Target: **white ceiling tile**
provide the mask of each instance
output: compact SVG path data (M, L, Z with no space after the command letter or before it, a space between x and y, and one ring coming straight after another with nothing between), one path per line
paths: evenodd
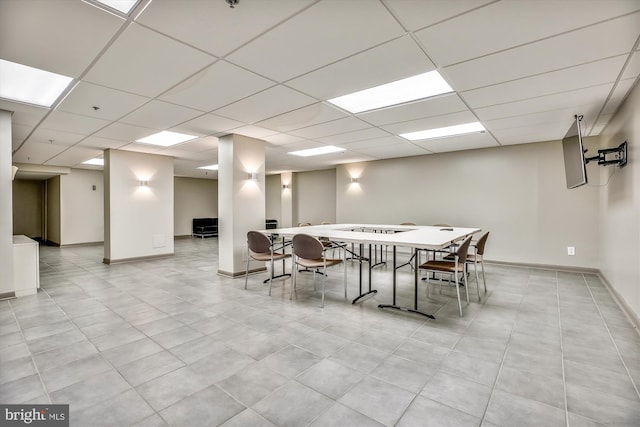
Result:
M281 132L285 132L335 120L348 117L345 113L324 103L318 103L305 107L259 122L258 125Z
M488 120L484 122L485 126L489 131L494 132L506 129L519 129L533 127L563 129L560 133L556 134L553 139L560 139L564 136L574 120L574 115L583 115L583 133L594 120L600 108L598 105L588 105L576 105L562 109L541 112L519 116ZM503 141L498 138L501 143Z
M311 4L313 0L242 0L242 4L232 9L223 1L189 1L181 2L178 8L174 0L154 0L137 21L156 30L218 56L223 56L254 38L280 22ZM216 33L221 36L212 36L212 27Z
M632 15L620 18L572 32L490 55L448 67L444 70L449 81L456 91L464 91L566 68L630 52L640 32L640 12ZM583 45L585 40L590 40L588 47Z
M362 151L363 149L367 149L377 147L392 147L401 144L407 144L407 140L404 139L397 136L389 136L387 137L377 138L358 141L354 142L343 143L340 145L349 150L358 151Z
M479 121L470 111L460 112L438 116L397 123L383 126L382 128L393 134L399 135L398 134L431 129Z
M154 154L158 154L166 148L164 147L158 146L150 144L138 143L133 142L129 144L120 148L120 149L128 151L132 151L136 152Z
M101 150L112 149L117 149L129 143L127 142L94 136L90 136L78 143L76 146L81 147L93 148Z
M321 138L317 138L317 141L333 145L339 145L345 143L386 137L391 135L387 132L378 128L371 127L364 129L340 134Z
M121 19L80 1L57 1L43 0L13 1L0 1L0 42L0 58L48 71L76 78L79 77L125 22Z
M614 82L626 59L626 55L620 56L579 66L540 75L479 89L462 92L461 96L471 108L476 108L558 93Z
M229 105L214 111L215 114L248 123L253 123L276 116L283 113L303 107L316 102L315 99L289 88L278 85Z
M517 128L500 129L492 132L497 139L499 140L501 145L514 145L526 143L530 143L532 141L539 141L537 142L559 140L558 135L560 134L564 135L569 127L556 123L551 126L544 127L540 126L528 126Z
M406 28L413 31L423 28L454 17L492 2L494 0L434 0L424 1L416 0L412 1L402 0L382 0Z
M203 138L199 138L183 143L170 147L172 149L178 150L183 152L198 153L207 152L205 151L213 150L218 148L218 138L214 137L207 137Z
M629 79L638 77L640 74L640 51L635 51L632 56L624 71L623 76L622 74L621 79Z
M259 69L263 75L280 82L284 81L366 49L400 36L405 32L380 2L348 2L324 1L317 3L234 52L227 57L229 61L250 69ZM365 31L356 23L364 18L374 31Z
M70 146L74 145L84 138L85 138L85 135L69 132L57 130L47 129L40 127L34 130L29 137L29 138L25 143L25 145L29 145L33 143L50 144L54 144L64 146Z
M329 122L307 127L290 132L291 134L305 138L311 139L344 133L369 127L369 125L362 121L354 117L347 117L345 118L336 120Z
M493 106L474 109L479 118L484 121L506 117L520 116L549 110L550 109L555 110L566 108L574 107L578 105L597 103L606 98L613 87L613 83L607 83L607 84L569 91L517 101L501 104Z
M85 82L80 82L74 89L60 104L57 109L63 111L108 120L115 120L123 116L137 108L149 100L148 98ZM95 111L94 106L100 107Z
M284 145L293 143L298 142L303 140L303 138L296 136L283 133L273 135L263 138L268 142L274 145Z
M613 117L613 115L611 114L607 114L605 115L601 115L597 122L594 125L591 134L594 135L600 135L604 130L610 121ZM619 142L623 142L621 139Z
M204 111L211 111L253 94L274 85L272 81L224 61L219 61L162 95L160 99Z
M114 123L97 132L94 136L131 143L134 141L150 135L159 131L159 129L155 129L136 126L120 123Z
M24 104L0 99L0 109L13 112L11 120L13 125L17 124L30 126L34 126L38 124L50 110L47 108Z
M427 72L436 68L410 36L405 36L389 42L307 74L288 82L286 84L319 99L325 100L394 81Z
M45 143L31 142L26 144L19 150L13 154L13 162L38 164L42 164L51 158L70 147L64 145Z
M15 151L22 144L29 134L33 131L33 126L22 125L18 124L12 124L12 151Z
M456 94L448 94L420 101L387 108L365 113L358 114L359 118L368 122L374 125L379 126L447 114L464 111L468 110L466 106Z
M636 82L636 79L629 79L625 80L621 80L616 86L610 98L607 102L604 109L603 108L602 114L607 115L613 114L615 113L626 96Z
M421 141L419 141L413 143L435 153L456 151L477 149L481 148L496 147L499 145L493 137L488 133L484 133L480 134L475 134L458 136Z
M51 113L41 124L42 129L63 131L77 134L88 135L106 126L110 123L109 121L82 115L74 114L56 110Z
M429 151L421 147L408 143L398 144L390 146L377 146L366 149L354 149L356 152L370 156L377 159L394 158L413 156L429 154Z
M238 121L229 119L224 117L217 116L213 114L204 114L204 115L180 124L171 129L178 132L194 134L195 135L209 135L227 131L236 128L240 127L244 124Z
M44 164L49 165L73 167L87 160L94 158L103 154L102 150L82 147L71 147L68 149L58 154L44 163Z
M247 136L258 139L261 139L277 133L275 131L257 126L251 125L244 126L235 128L226 133L230 133L237 134ZM216 136L222 136L221 134Z
M84 80L106 86L149 97L155 97L214 61L215 58L160 34L132 23L89 71Z
M159 129L167 129L202 115L203 113L199 111L157 100L153 100L121 119L122 123L138 126Z
M574 30L640 9L637 1L629 1L591 1L580 5L573 1L556 1L552 4L538 1L500 1L475 10L417 32L416 36L424 46L435 62L440 66L444 66L483 56L503 50ZM605 32L601 32L602 36L605 40L610 36ZM582 40L594 40L590 37ZM589 46L585 51L593 49Z

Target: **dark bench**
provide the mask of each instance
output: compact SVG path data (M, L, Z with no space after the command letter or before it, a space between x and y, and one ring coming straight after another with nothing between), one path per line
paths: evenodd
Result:
M218 236L218 218L193 218L192 223L192 236L204 238L205 237L213 237Z

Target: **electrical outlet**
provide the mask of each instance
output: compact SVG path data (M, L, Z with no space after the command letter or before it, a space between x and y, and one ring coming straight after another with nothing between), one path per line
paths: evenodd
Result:
M575 247L573 246L568 246L567 249L567 254L570 256L574 256L575 254Z

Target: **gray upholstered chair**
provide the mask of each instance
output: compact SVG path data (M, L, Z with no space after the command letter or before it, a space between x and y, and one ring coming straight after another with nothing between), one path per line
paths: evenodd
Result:
M257 261L270 262L269 291L269 295L271 295L272 285L274 274L274 261L284 260L292 255L284 252L284 247L281 252L274 251L274 246L268 236L258 231L248 231L247 236L248 254L246 266L245 279L245 290L247 289L247 285L249 269L249 262L251 258ZM284 269L284 262L283 264L283 274L280 276L288 276L291 274L285 274Z
M323 281L322 282L322 302L321 306L324 307L325 292L326 272L327 267L333 266L343 263L342 259L327 258L325 255L325 248L321 241L315 237L305 234L295 234L292 239L293 247L293 260L294 266L293 270L292 289L290 298L292 298L296 288L296 277L297 277L295 265L314 271L314 288L315 286L316 269L322 268ZM346 297L346 265L345 267L345 278L344 276L345 295Z
M480 264L482 270L482 274L484 289L485 294L487 291L485 274L483 258L484 253L486 244L488 238L489 232L483 233L476 243L470 246L474 248L473 252L468 252L467 255L466 262L469 264L473 264L476 278L476 284L478 296L480 300L479 280L478 271L478 264ZM444 258L448 260L453 260L453 254L451 254L447 256Z
M468 236L457 248L456 252L453 255L453 260L442 259L440 260L436 259L430 260L420 265L419 268L428 272L445 273L449 274L449 277L454 276L454 284L456 291L460 316L462 316L462 308L459 285L459 279L462 278L465 287L467 302L469 304L469 296L467 282L467 256L469 247L471 242L472 236ZM427 274L427 296L429 291L429 274Z

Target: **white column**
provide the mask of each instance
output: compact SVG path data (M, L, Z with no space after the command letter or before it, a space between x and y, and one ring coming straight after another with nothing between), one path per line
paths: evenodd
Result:
M173 158L165 156L117 150L106 150L104 170L104 263L111 263L139 259L160 257L174 254L174 187Z
M233 277L243 275L245 271L247 254L246 235L249 230L260 230L265 229L266 202L265 189L265 150L264 141L240 135L233 134L224 136L219 139L218 174L219 260L218 274ZM251 179L251 174L255 174L255 180Z
M294 217L293 207L294 175L292 172L286 172L281 174L281 183L283 187L281 198L281 224L278 226L284 228L295 226L293 219ZM284 186L288 186L288 188L284 188Z
M12 113L4 110L0 110L0 273L0 295L13 291L13 218L12 193L12 146L11 117Z

